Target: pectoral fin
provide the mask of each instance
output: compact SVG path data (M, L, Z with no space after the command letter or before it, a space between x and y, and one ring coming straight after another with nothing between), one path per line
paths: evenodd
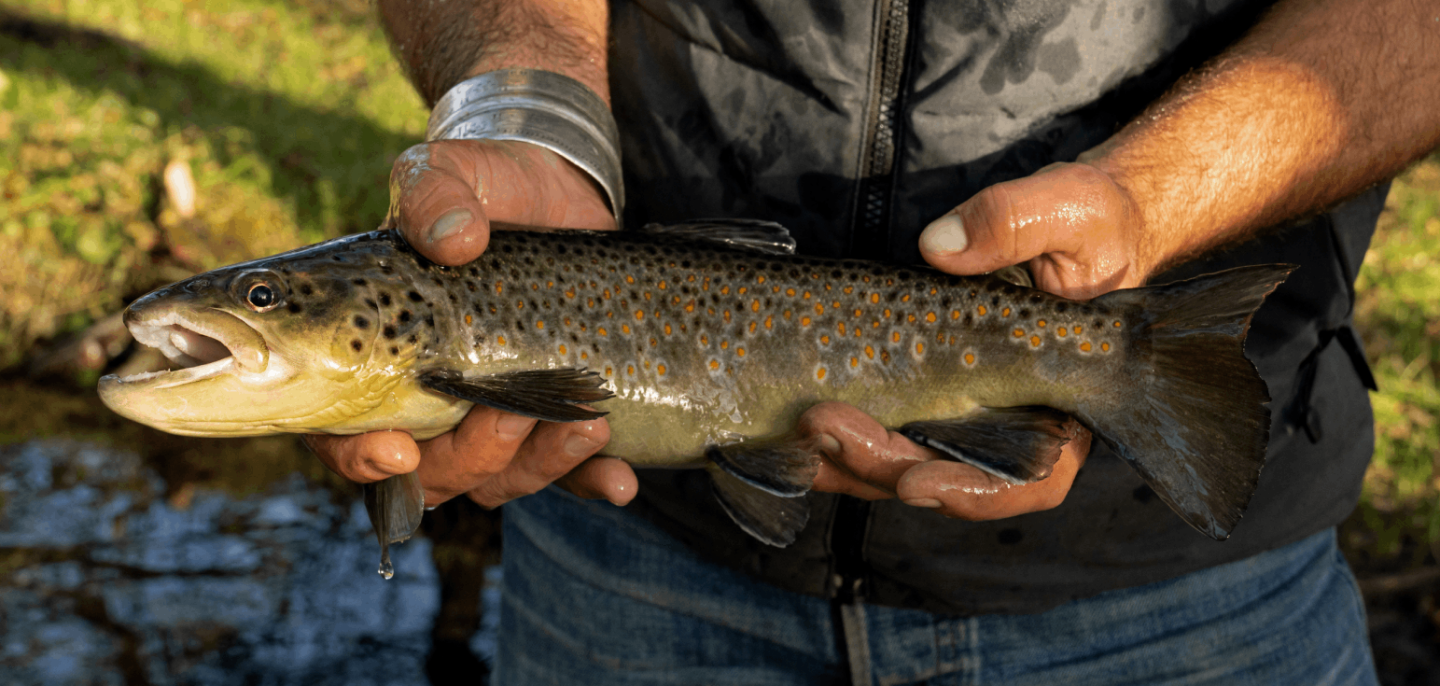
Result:
M423 490L415 473L411 472L363 485L364 503L381 548L381 559L379 573L388 579L394 574L389 552L390 544L404 541L411 537L419 527L424 510Z
M604 387L604 379L598 374L584 369L564 368L565 369L520 371L468 378L453 370L445 369L428 370L419 375L419 381L431 390L492 408L551 422L574 422L600 418L608 413L582 408L575 405L602 401L613 397L613 393Z
M921 445L937 450L952 458L1014 484L1034 482L1048 477L1064 446L1072 436L1066 426L1069 415L1049 407L1030 406L1009 408L987 408L966 417L948 420L912 422L900 428L898 432Z

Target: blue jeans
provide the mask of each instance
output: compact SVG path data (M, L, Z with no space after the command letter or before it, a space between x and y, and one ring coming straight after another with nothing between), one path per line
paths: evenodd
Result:
M924 685L995 684L1079 685L1156 684L1264 685L1376 684L1360 594L1330 530L1268 553L1154 584L1104 593L1033 615L956 617L873 605L845 606L837 623L828 601L788 592L702 560L652 524L603 502L584 501L553 488L505 505L503 598L494 681L498 686L564 685L672 685L749 686L811 684Z

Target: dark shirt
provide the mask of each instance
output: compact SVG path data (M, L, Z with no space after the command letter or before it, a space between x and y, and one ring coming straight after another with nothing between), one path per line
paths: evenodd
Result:
M788 2L767 9L748 3L641 0L613 5L610 68L614 112L621 125L630 226L700 217L759 217L786 224L805 253L918 263L917 237L926 224L989 185L1028 175L1053 161L1068 161L1107 138L1183 75L1236 39L1269 3L1020 0L1013 2ZM635 507L704 555L794 591L951 613L1024 613L1115 588L1148 583L1273 549L1340 522L1354 506L1374 441L1363 359L1349 327L1353 282L1386 193L1378 187L1327 214L1288 226L1156 278L1158 283L1241 264L1284 262L1302 265L1256 315L1246 350L1269 384L1274 418L1267 465L1248 513L1228 542L1215 542L1184 525L1119 459L1098 444L1063 504L1054 510L992 522L964 523L894 501L868 502L812 492L812 519L795 544L782 550L755 542L733 525L710 496L706 475L698 471L643 472Z

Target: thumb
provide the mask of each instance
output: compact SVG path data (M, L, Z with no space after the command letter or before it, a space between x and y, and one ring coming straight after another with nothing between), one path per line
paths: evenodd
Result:
M1050 253L1072 254L1082 248L1085 231L1108 221L1115 207L1113 183L1099 171L1085 165L1056 163L1033 175L988 187L950 212L931 223L920 235L920 247L925 260L943 271L958 274L978 274L1025 262Z
M468 262L479 256L488 244L490 228L487 214L474 185L461 176L462 167L436 153L445 153L432 144L421 144L408 149L395 163L391 177L391 209L386 224L399 229L410 245L435 262L452 266Z

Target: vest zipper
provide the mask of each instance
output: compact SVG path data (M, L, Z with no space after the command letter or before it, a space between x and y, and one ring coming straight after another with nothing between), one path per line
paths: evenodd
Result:
M899 113L902 105L904 69L908 54L909 0L881 0L877 6L877 40L866 115L866 127L863 145L864 156L859 169L859 185L851 234L851 255L871 259L890 255L890 221L895 162L901 139L902 123Z

